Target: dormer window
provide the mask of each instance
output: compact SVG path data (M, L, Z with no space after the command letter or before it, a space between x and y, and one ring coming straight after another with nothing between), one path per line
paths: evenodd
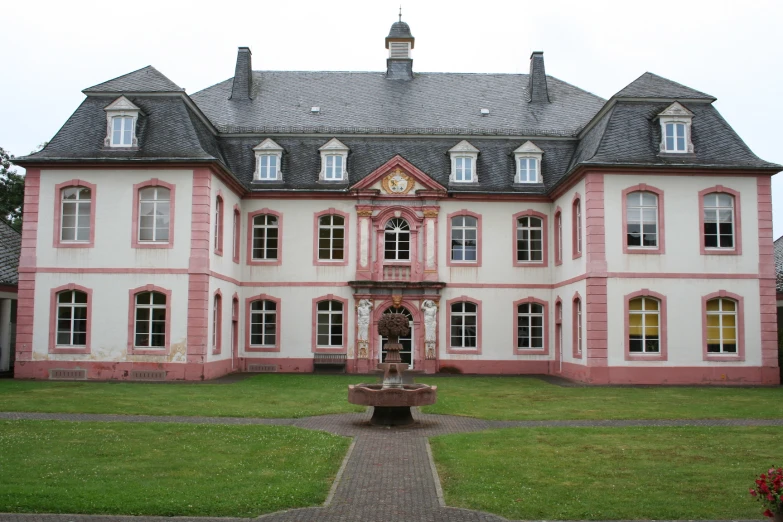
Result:
M104 141L104 147L111 148L119 148L126 149L138 147L138 140L136 134L136 130L140 109L125 97L121 96L104 109L107 114L107 135Z
M694 149L691 137L691 126L693 113L680 104L675 102L657 116L661 125L661 134L660 153L693 153Z
M321 155L321 170L319 176L319 181L332 182L342 182L347 181L347 158L349 149L337 139L334 138L318 149Z
M476 166L479 150L473 146L468 142L464 140L448 151L451 157L451 169L450 182L455 183L477 183L478 179Z
M543 151L530 141L528 141L514 151L516 166L516 173L514 182L522 184L541 183L543 182L541 174L541 163L543 155Z
M277 181L282 179L280 168L282 161L283 148L271 139L267 138L253 149L256 156L256 169L254 175L254 181Z

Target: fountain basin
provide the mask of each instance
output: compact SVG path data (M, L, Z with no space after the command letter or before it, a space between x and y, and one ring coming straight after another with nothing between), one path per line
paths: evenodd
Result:
M399 387L385 389L383 384L359 384L349 386L348 401L353 404L375 407L369 424L381 426L403 426L413 424L414 420L410 411L410 407L435 404L437 387L423 384L404 384Z

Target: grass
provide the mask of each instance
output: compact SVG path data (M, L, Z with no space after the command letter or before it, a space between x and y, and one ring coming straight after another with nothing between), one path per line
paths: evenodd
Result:
M14 412L83 413L236 417L291 418L337 413L364 411L362 407L353 406L347 402L347 385L361 382L361 376L331 375L301 375L263 374L230 384L177 384L114 382L61 382L0 380L0 411Z
M439 386L437 404L422 409L428 413L458 415L497 420L659 419L783 418L783 387L753 388L719 387L560 387L534 377L468 377L428 378L424 376L418 380Z
M179 516L223 516L254 517L260 514L289 508L318 505L323 502L349 444L349 439L290 427L258 426L145 424L38 421L4 421L0 426L0 512L35 512Z
M568 429L506 429L480 433L443 436L432 439L431 444L448 505L487 511L512 519L585 520L611 520L656 519L660 520L761 518L761 505L751 499L747 491L759 473L783 461L783 435L779 428L761 427L735 428L689 428Z

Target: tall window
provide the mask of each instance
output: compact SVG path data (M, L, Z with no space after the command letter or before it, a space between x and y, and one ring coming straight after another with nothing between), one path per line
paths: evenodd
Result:
M735 246L735 225L734 198L732 195L723 193L711 193L704 196L703 206L704 208L704 214L703 218L704 222L704 244L705 248L723 249L733 249Z
M250 306L250 346L264 346L271 347L276 346L278 332L277 331L277 303L270 300L258 300L252 302Z
M563 256L562 224L562 214L558 206L558 210L555 214L555 262L558 264L562 262Z
M517 306L517 349L543 349L544 345L543 341L544 337L544 309L543 305L536 303L522 303Z
M343 305L340 301L328 300L326 301L321 301L317 303L317 315L316 324L317 332L316 343L317 347L334 348L343 347Z
M478 319L477 306L475 303L463 301L451 304L450 329L450 344L451 348L477 348L477 329Z
M517 219L516 236L516 259L520 262L543 261L543 222L541 218L530 216L525 216Z
M577 298L573 300L574 318L573 330L574 340L574 356L581 357L582 354L583 340L582 311L581 299Z
M658 232L658 196L652 192L638 191L627 194L626 208L627 228L627 247L648 247L652 248L657 247L659 243Z
M133 117L121 116L112 117L112 136L111 145L116 146L131 147L132 145L133 129Z
M393 218L387 222L385 229L384 242L384 260L408 261L410 258L410 228L408 224L404 219L398 218Z
M234 262L239 262L240 252L240 211L237 209L235 209L233 215L232 240L232 248L233 258Z
M89 188L78 186L76 187L68 187L61 190L61 221L60 240L64 242L89 242L91 233L91 214L92 210L91 203L92 192Z
M137 293L135 299L135 313L134 346L139 347L145 347L162 348L166 346L166 295L159 292L152 291Z
M451 261L472 263L477 261L478 245L478 221L476 217L466 215L456 216L451 218Z
M278 177L278 156L271 154L266 154L258 156L258 180L276 180Z
M325 155L326 163L324 177L325 180L343 180L343 165L344 157L341 155Z
M158 186L150 186L140 189L139 194L139 209L138 236L140 242L156 242L167 243L169 240L170 220L170 189Z
M649 297L637 297L629 301L629 353L660 353L660 303L657 299Z
M223 197L217 196L215 204L214 229L214 251L222 256L223 244Z
M573 216L573 225L572 229L573 237L573 256L576 257L580 256L582 252L582 223L581 200L577 199L573 202L572 208Z
M457 157L453 160L455 161L454 181L461 182L473 182L473 158L469 157Z
M665 123L665 148L666 152L687 152L686 135L686 123Z
M213 331L212 341L213 353L220 353L222 341L222 298L220 294L215 294L213 301L213 324L212 333Z
M87 293L75 290L64 291L57 294L57 319L56 342L56 346L63 346L84 347L87 343L87 306L88 298Z
M731 299L725 298L718 298L707 301L706 306L707 336L707 353L730 354L737 354L738 340L737 302Z
M538 159L534 158L518 158L518 183L538 183Z
M253 217L252 246L252 260L274 260L278 259L279 239L278 217L270 214L261 214Z
M318 221L318 259L328 261L344 259L345 225L345 219L342 215L330 214L321 216Z

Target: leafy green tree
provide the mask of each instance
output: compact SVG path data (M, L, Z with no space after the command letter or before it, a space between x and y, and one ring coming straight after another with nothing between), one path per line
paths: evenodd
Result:
M13 156L0 147L0 217L4 218L16 229L21 230L24 196L24 177L12 169L13 163L12 164Z

